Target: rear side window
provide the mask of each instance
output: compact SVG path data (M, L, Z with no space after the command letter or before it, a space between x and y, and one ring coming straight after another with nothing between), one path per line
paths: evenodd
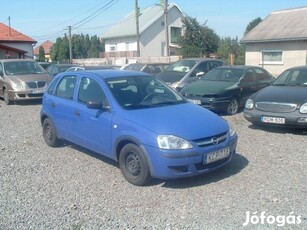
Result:
M62 78L57 86L55 95L62 98L67 99L68 99L72 100L73 98L75 88L76 84L76 76L66 76Z
M259 80L269 80L271 79L270 75L263 70L261 69L255 68L257 69L253 69L255 70L256 78Z

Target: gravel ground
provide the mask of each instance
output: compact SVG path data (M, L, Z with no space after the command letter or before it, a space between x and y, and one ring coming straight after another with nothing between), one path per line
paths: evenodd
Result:
M5 106L3 101L0 102L0 229L142 229L243 229L247 210L253 215L259 217L261 212L266 216L295 216L296 220L300 216L302 224L288 224L279 228L276 221L274 224L248 224L244 229L307 229L306 181L307 135L297 131L272 129L261 129L251 126L243 117L242 113L224 118L231 122L239 135L237 154L233 161L224 168L208 174L191 178L167 181L155 179L146 187L134 186L125 181L116 163L87 150L67 144L59 148L50 148L44 143L39 119L40 103L20 104Z

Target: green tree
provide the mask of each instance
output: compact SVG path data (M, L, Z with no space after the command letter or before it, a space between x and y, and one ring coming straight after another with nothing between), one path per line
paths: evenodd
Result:
M245 35L260 23L260 22L263 20L259 17L255 19L250 22L247 26L245 30L244 35Z
M229 37L224 37L226 38L222 38L218 48L217 50L217 54L218 58L230 63L230 59L232 54L234 58L234 63L232 64L239 65L244 65L245 63L245 47L239 44L238 38L233 39Z
M38 61L43 62L45 62L45 52L43 47L41 46L40 45L39 50Z
M62 62L67 62L69 59L69 44L67 36L65 34L65 36L62 40L62 41L59 46L58 54L58 58L57 61Z
M204 24L200 25L196 18L188 17L183 19L183 23L186 29L184 35L179 38L179 44L182 48L181 49L181 55L184 57L202 57L214 52L217 50L220 38L215 32Z

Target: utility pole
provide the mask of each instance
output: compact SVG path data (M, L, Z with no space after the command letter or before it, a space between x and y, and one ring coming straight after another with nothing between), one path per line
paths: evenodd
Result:
M164 0L164 14L165 28L165 32L166 48L166 56L168 57L170 56L169 47L169 37L168 22L168 17L167 13L168 9L167 10L168 6L168 1L166 0Z
M68 38L69 44L69 62L72 63L72 41L71 30L71 26L68 26L69 34L69 40Z
M137 48L137 57L140 57L140 41L139 26L139 13L138 0L135 0L135 10L136 26L136 32Z
M11 29L10 16L8 17L9 25L9 36L11 36Z

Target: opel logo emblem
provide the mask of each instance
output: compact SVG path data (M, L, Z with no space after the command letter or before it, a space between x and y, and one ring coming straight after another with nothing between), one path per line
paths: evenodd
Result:
M211 140L214 145L218 144L218 139L215 137L214 136Z

